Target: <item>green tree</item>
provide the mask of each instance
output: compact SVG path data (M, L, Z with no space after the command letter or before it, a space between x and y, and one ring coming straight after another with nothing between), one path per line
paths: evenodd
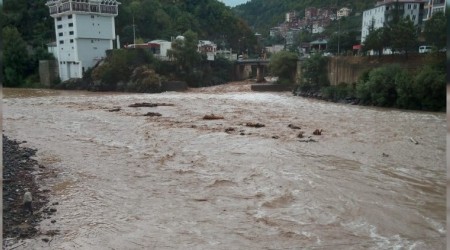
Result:
M327 59L319 54L315 54L303 62L302 67L302 77L300 83L300 89L303 91L318 91L322 88L330 85L329 82L326 69Z
M425 23L423 35L424 35L426 43L429 45L431 45L435 46L440 49L445 47L447 39L447 33L443 31L447 30L447 23L446 18L443 12L438 12L433 15L432 18Z
M389 27L383 27L376 29L374 27L373 21L371 27L369 27L369 33L366 37L364 43L364 51L368 51L373 50L377 52L379 56L381 56L383 51L384 46L389 46L390 42L390 36L391 32Z
M392 49L396 51L404 51L407 57L409 51L413 50L417 44L417 30L412 21L408 18L402 18L396 23L392 25L391 33L392 43Z
M414 80L410 73L406 71L402 70L395 76L395 80L396 90L398 96L396 102L396 106L400 108L411 109L420 109L421 107L420 101L416 92L414 88Z
M362 79L367 79L362 81L357 85L357 96L363 103L370 104L377 106L391 107L395 105L397 100L397 95L396 82L398 74L402 74L403 70L397 65L389 65L374 69L369 72L368 76L363 77Z
M285 51L280 52L273 55L270 61L269 68L272 74L278 76L281 83L287 82L291 84L295 82L295 78L298 58L296 53Z
M414 83L414 91L420 101L422 109L427 110L431 110L438 111L445 110L446 104L446 91L445 72L435 69L431 67L425 67L416 77Z
M18 86L24 83L24 77L27 73L29 62L29 56L27 50L27 46L21 35L15 27L6 27L2 29L3 45L3 69L5 80L5 86Z
M197 47L198 41L197 34L190 29L183 34L183 38L177 38L172 44L172 49L168 51L168 55L172 58L177 66L178 70L178 75L182 78L186 80L191 86L200 84L199 79L197 68L202 59L201 55L197 51Z

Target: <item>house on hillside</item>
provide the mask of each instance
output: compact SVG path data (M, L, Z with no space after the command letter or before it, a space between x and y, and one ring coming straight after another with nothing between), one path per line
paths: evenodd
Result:
M198 52L207 56L207 60L212 61L214 61L214 59L217 49L217 45L214 43L210 41L206 40L200 40L198 41L197 50Z
M369 29L372 25L376 29L383 27L392 20L395 13L397 10L400 17L409 18L413 21L414 25L422 25L422 21L424 16L424 6L427 0L384 0L376 3L375 7L370 9L363 12L362 26L361 37L361 43L364 43L365 39L369 33Z
M343 17L348 17L350 14L352 10L346 7L344 7L340 9L337 12L337 18L338 20L342 18Z
M169 60L168 54L167 53L172 47L172 42L164 40L158 39L157 40L153 40L148 42L149 47L153 55L161 60Z

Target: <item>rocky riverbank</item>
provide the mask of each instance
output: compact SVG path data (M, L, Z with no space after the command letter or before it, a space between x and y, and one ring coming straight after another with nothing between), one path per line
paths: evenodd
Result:
M40 165L36 160L32 159L37 150L21 146L19 145L27 142L25 141L21 142L9 139L3 135L3 246L9 245L15 241L22 239L32 238L41 234L38 225L43 219L48 218L52 213L47 207L49 194L50 190L41 189L36 181L35 174L37 172L46 173L45 166ZM23 211L23 195L26 189L32 193L33 200L32 204L34 212L33 214Z

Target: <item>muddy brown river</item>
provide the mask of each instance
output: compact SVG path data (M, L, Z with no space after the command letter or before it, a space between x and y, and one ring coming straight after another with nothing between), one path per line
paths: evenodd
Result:
M223 86L180 93L171 92L159 94L120 94L41 90L25 90L3 89L3 133L12 139L28 141L22 145L38 149L36 158L48 168L56 171L57 175L40 184L51 190L51 202L59 202L56 214L40 223L40 231L60 230L48 243L39 238L27 240L16 249L425 249L446 249L446 113L420 112L347 105L295 97L288 93L253 93L241 84ZM133 108L128 105L139 102L164 103L174 106L143 107ZM224 117L218 120L202 120L207 113ZM245 126L248 122L265 124L259 128ZM149 112L158 112L161 116L142 116ZM314 129L323 129L322 135L313 135ZM119 107L120 112L107 111ZM289 123L302 129L292 129Z

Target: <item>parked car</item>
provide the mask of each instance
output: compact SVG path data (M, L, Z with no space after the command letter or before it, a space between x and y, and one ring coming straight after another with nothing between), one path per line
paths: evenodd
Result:
M419 53L428 53L432 51L432 46L427 46L423 45L425 46L420 46L419 49Z

